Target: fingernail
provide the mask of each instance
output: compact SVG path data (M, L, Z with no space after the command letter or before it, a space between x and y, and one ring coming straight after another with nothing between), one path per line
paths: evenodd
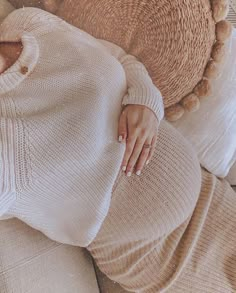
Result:
M123 138L121 134L118 139L119 142L122 142Z
M128 178L129 177L133 174L129 171L128 173L127 173Z
M150 161L148 159L146 162L146 165L148 165Z
M122 169L122 171L126 171L126 166L123 166Z
M140 176L141 174L141 170L138 170L136 173L136 175Z

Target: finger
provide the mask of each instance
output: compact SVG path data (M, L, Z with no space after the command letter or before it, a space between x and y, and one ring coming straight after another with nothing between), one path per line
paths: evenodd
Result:
M3 73L5 70L7 66L5 58L0 54L0 73Z
M122 170L125 171L127 171L126 173L127 176L131 176L130 169L128 172L127 170L127 166L129 161L130 156L131 156L136 142L137 136L133 133L132 135L128 136L127 142L126 144L126 148L123 161L122 164Z
M141 173L145 165L147 160L148 160L151 150L151 148L147 148L143 147L137 163L136 168L136 175L141 175ZM149 136L148 140L147 138L144 144L152 145L152 137L150 138Z
M120 116L118 126L118 141L121 142L125 142L127 138L127 117L126 113L128 113L124 110L123 110Z
M127 167L127 173L132 171L133 170L135 165L136 165L141 153L143 150L143 146L146 140L146 137L142 137L137 139L132 153L129 159Z
M151 143L152 147L147 158L146 165L148 165L155 151L157 141L157 137L159 136L155 135L153 138Z

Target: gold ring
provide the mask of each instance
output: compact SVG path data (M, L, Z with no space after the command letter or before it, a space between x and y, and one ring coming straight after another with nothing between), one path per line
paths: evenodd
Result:
M151 144L144 144L143 147L146 148L151 148L152 147Z

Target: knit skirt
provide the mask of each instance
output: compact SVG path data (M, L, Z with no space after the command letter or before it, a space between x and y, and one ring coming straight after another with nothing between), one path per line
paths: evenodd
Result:
M159 292L188 293L227 293L236 292L236 195L227 182L218 179L213 175L201 169L197 157L192 148L180 134L165 122L162 122L159 131L158 143L153 158L140 177L135 175L127 178L121 171L114 185L109 213L105 219L101 228L93 242L87 247L101 271L105 273L109 278L117 282L125 289L132 292L155 293Z

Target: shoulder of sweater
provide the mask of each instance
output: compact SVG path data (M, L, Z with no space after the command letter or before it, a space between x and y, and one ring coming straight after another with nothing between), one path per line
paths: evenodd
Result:
M8 15L2 23L0 27L0 32L2 31L12 29L10 30L22 31L35 32L43 34L53 30L62 28L66 30L70 30L70 25L63 20L56 16L39 8L28 7L24 8L17 9Z

